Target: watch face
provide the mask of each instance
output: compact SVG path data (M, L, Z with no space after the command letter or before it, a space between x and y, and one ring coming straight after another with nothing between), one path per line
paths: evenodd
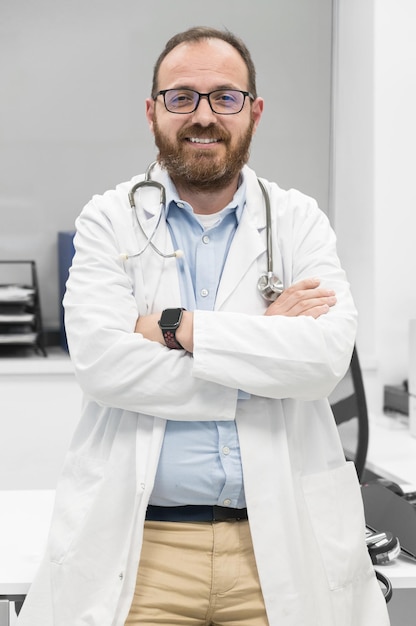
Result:
M160 322L161 327L171 328L179 325L182 315L182 309L178 308L174 309L165 309L162 313L161 317Z

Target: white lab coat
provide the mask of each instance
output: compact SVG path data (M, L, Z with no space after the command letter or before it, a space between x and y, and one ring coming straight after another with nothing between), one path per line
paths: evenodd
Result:
M148 247L142 255L123 260L120 255L137 253L146 243L126 196L139 177L91 200L77 221L76 252L65 296L66 321L70 350L77 378L85 394L82 416L71 445L58 486L53 520L46 555L20 615L19 626L123 626L131 602L140 552L145 511L151 493L166 420L236 420L240 441L246 498L255 553L270 626L387 626L387 609L365 547L363 510L354 467L345 461L327 397L348 367L356 330L356 314L347 282L336 255L335 238L326 217L311 199L295 191L287 192L265 181L271 197L275 271L286 286L313 275L337 292L338 303L318 320L307 317L263 316L266 304L257 292L257 279L266 268L265 208L255 173L246 166L247 202L226 262L216 301L216 311L195 311L194 354L168 349L133 332L138 315L181 305L176 259L163 259ZM146 189L135 196L141 223L149 236L159 216L158 190ZM164 254L173 250L168 230L163 217L152 240ZM237 400L238 388L250 393L251 400ZM152 178L163 181L165 174L156 167Z

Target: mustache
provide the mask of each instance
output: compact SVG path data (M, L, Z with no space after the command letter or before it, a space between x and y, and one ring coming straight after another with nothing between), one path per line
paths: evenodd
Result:
M178 131L177 137L180 141L191 137L195 137L207 139L215 139L220 140L225 142L229 141L230 137L230 133L225 130L220 128L213 124L207 126L203 126L199 124L194 124L183 128Z

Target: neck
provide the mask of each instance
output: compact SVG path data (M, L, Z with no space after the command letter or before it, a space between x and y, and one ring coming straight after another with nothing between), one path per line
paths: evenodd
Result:
M174 181L179 197L191 205L195 214L203 214L207 215L219 212L231 201L237 189L239 176L237 176L233 181L223 188L208 190L199 190L185 185L180 181Z

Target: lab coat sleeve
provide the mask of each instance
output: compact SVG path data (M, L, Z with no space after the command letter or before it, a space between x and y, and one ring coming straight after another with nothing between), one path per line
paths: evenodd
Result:
M121 203L117 204L117 194L110 198L96 197L84 209L76 223L77 231L74 241L75 253L64 299L65 324L71 358L77 379L86 396L101 405L177 420L234 420L237 401L237 389L192 376L193 358L188 352L171 350L158 343L147 340L134 331L142 295L135 292L133 281L124 268L119 256L124 242L119 241L124 231L132 228L126 219L118 217L126 209ZM179 303L166 302L165 306L180 306Z
M317 277L321 279L321 285L336 290L337 304L326 314L317 319L306 316L295 317L252 315L245 313L196 311L194 318L194 376L242 389L250 394L272 398L295 398L303 400L313 400L328 396L346 372L349 364L355 339L357 317L346 276L340 265L336 250L336 237L325 214L318 208L315 201L300 193L291 191L284 213L278 217L279 246L285 271L284 280L285 287L307 277Z

